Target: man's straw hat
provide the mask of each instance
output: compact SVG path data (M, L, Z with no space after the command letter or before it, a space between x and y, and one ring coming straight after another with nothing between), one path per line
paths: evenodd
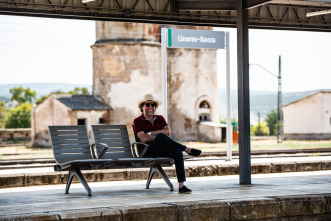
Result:
M138 106L140 110L141 106L141 105L147 101L151 101L155 102L156 106L156 109L159 105L159 101L154 98L152 94L148 94L144 95L138 102Z

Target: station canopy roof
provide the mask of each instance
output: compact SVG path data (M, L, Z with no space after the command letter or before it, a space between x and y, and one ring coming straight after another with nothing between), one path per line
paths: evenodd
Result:
M58 18L81 19L111 21L136 22L165 24L186 25L211 26L216 27L236 27L237 22L236 17L237 13L236 9L238 0L0 0L0 14L7 15L16 15ZM248 11L249 23L249 28L277 29L290 30L323 31L331 31L331 0L326 0L322 1L316 0L245 0L245 7Z

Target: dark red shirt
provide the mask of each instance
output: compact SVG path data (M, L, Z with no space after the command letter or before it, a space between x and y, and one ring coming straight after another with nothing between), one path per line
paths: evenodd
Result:
M159 115L154 115L153 120L152 122L148 120L142 115L141 115L134 120L134 130L135 134L140 133L138 132L142 131L145 133L152 131L163 129L164 127L168 125L165 120L163 116Z

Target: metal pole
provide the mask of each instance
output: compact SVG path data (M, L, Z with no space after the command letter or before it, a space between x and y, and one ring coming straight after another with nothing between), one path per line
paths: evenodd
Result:
M237 0L237 34L238 74L238 111L239 133L239 172L240 184L251 184L251 163L250 140L250 116L249 81L249 59L248 20L248 9L244 7L247 5L246 0Z
M261 131L260 120L260 114L258 111L258 135L261 135Z
M162 75L162 97L163 115L166 121L168 122L167 105L167 41L168 29L166 28L162 28L161 31L161 57Z
M227 107L227 125L226 132L227 152L227 156L226 160L228 161L232 160L232 136L231 117L231 110L230 87L230 53L229 36L229 32L225 32L226 42L226 87Z
M283 139L283 124L282 107L282 87L281 70L281 56L279 56L279 67L278 84L278 105L279 111L278 109L279 121L279 129L280 139L280 143L282 143Z

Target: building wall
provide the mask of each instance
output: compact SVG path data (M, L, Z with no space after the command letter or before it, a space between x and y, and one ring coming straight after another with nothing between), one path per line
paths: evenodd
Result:
M93 143L93 134L90 125L95 124L99 124L99 118L103 118L109 115L108 111L97 111L93 110L87 111L76 110L72 110L68 107L56 99L57 95L52 95L38 106L32 110L31 115L31 141L33 146L40 146L38 147L47 146L51 146L51 142L50 137L48 126L61 125L77 125L79 119L85 119L85 125L87 125L89 140L90 138L90 143ZM70 95L60 95L63 96L72 96Z
M199 106L201 102L206 101L210 104L209 120L213 122L219 122L219 101L217 85L216 60L216 50L208 49L182 49L168 49L168 54L169 60L168 64L169 74L168 78L169 80L169 120L171 123L173 134L176 134L176 139L187 140L198 139L199 137L197 133L202 133L202 130L198 130L199 112ZM206 134L208 133L205 128Z
M13 140L30 140L31 136L31 128L18 128L10 129L0 128L0 138L2 141Z
M293 139L323 139L331 137L331 93L325 93L321 92L313 95L309 97L283 107L284 119L284 138Z
M92 46L93 52L93 94L112 108L110 115L110 124L132 124L134 118L141 114L137 106L137 102L145 93L151 93L161 101L162 95L161 50L160 39L160 26L152 24L133 24L130 26L124 23L106 22L97 22L97 40L96 44ZM197 139L197 122L199 119L199 103L206 99L210 105L210 116L212 121L219 122L219 106L217 86L216 61L216 50L206 49L168 49L168 123L170 124L173 138L177 139L190 140ZM156 114L162 114L162 100Z
M321 100L322 106L322 111L321 109L322 115L322 130L324 133L328 133L331 134L331 92L325 92L321 95L322 97L322 102Z
M31 141L33 146L51 146L50 134L49 133L48 126L55 125L70 125L70 113L69 108L57 100L56 101L56 96L51 96L45 100L35 108L31 112Z

